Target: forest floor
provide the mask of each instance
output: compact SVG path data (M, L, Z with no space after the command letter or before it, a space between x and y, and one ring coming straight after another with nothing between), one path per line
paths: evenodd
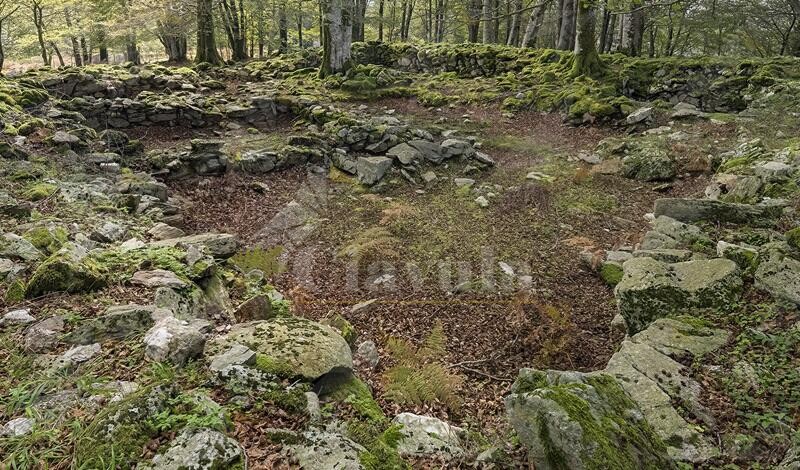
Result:
M593 174L576 156L591 153L602 139L620 131L601 127L566 127L557 115L531 112L505 118L497 107L456 107L437 110L421 107L412 99L392 99L370 104L373 110L387 110L406 121L456 130L459 135L475 136L497 164L490 172L462 175L461 168L437 168L438 181L420 190L408 184L377 194L365 193L348 178L329 178L322 221L305 245L311 254L310 268L275 275L274 284L292 297L303 316L320 320L339 314L352 323L362 340L375 340L383 358L391 358L384 345L392 336L420 343L438 320L445 328L450 367L465 378L462 407L449 411L442 405L419 407L416 412L436 415L472 427L504 433L503 402L520 367L586 371L602 369L624 336L610 326L616 310L612 289L580 261L580 252L586 249L611 249L636 243L647 226L645 218L656 198L698 196L709 179L697 173L669 184L635 182L617 175ZM181 181L172 186L176 193L188 200L187 224L197 232L215 231L233 233L253 247L261 243L257 234L283 206L305 190L309 181L305 169L294 169L257 177L234 175L211 179ZM397 235L378 254L385 266L371 272L362 264L356 284L348 277L349 261L339 253L349 242L375 227L390 227ZM485 209L451 182L454 177L476 178L475 186L495 186L497 195ZM497 287L488 292L478 289L456 292L458 267L474 279L489 272ZM392 359L371 370L363 367L356 372L382 397L384 372ZM734 128L707 124L697 144L730 139ZM521 291L512 287L499 262L531 277L531 288ZM553 179L547 185L525 178L533 170ZM378 399L388 414L397 414L401 407L387 400ZM379 276L388 272L397 277L388 286L374 284ZM414 280L405 266L410 261L421 276ZM447 270L448 283L441 285L441 269ZM369 308L352 307L374 299Z

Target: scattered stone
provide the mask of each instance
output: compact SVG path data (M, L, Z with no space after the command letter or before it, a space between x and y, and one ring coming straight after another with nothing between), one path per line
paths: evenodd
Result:
M211 358L210 367L210 371L218 373L232 365L247 366L251 366L255 364L256 360L256 353L244 345L238 344L233 344L228 350L216 355Z
M476 152L470 143L466 141L457 139L447 139L441 143L441 148L442 154L445 159L457 156L471 156Z
M162 240L178 238L185 236L185 232L178 228L159 222L154 225L148 232L154 240Z
M81 345L73 347L57 358L54 364L56 368L63 369L70 369L93 358L95 356L101 352L101 345L98 343L87 345Z
M61 316L53 316L35 323L26 330L23 341L26 350L34 352L45 352L54 348L58 343L58 339L64 329L64 318Z
M5 233L0 241L0 256L31 262L37 261L42 258L42 253L33 245L29 241L18 235L11 233Z
M359 344L356 351L354 362L357 365L366 367L370 370L374 370L377 366L380 360L379 352L376 345L373 341L369 340Z
M476 181L474 179L466 178L454 178L454 182L457 187L470 187L474 185Z
M0 326L19 325L23 325L31 323L35 321L35 319L30 313L30 309L16 309L18 310L13 310L6 313L0 319Z
M170 362L176 365L184 365L189 360L201 356L205 342L204 332L210 327L210 323L203 320L194 320L190 322L170 317L161 318L144 336L145 350L145 355L148 359L158 362Z
M373 298L356 304L351 307L350 312L353 313L365 313L371 310L378 300L377 298Z
M394 157L403 165L409 165L422 158L422 153L413 147L405 143L402 143L389 149L386 153L387 156Z
M536 181L551 182L555 180L555 178L551 176L541 172L535 171L531 171L526 175L526 179Z
M386 173L392 166L392 159L384 157L359 157L356 164L356 171L359 182L366 185L371 186L375 184L383 178Z
M144 470L209 470L229 468L236 468L243 465L244 459L244 454L239 444L234 440L215 430L202 429L186 429L171 443L169 449L164 453L154 457L151 464L140 465L136 468Z
M74 135L64 131L56 131L52 137L52 141L57 144L65 144L71 146L80 142L80 138Z
M642 107L633 112L627 116L626 121L627 124L632 125L640 123L646 121L652 120L654 113L654 107Z
M158 247L186 247L195 246L203 249L209 254L217 258L225 259L230 257L237 253L239 249L239 244L235 236L228 234L206 233L204 234L193 235L151 242L149 246Z
M465 434L464 430L433 417L416 415L411 413L402 413L393 418L393 423L402 425L400 432L404 437L397 443L397 452L404 457L429 457L433 456L450 460L461 457L464 453L461 437Z
M483 196L478 196L475 200L474 202L480 207L485 208L489 206L489 201Z
M287 447L288 452L293 456L300 468L320 470L359 470L363 469L359 456L366 452L365 448L344 436L334 428L324 430L312 428L302 434L302 441L297 444L293 444Z
M767 258L760 263L755 273L755 286L760 289L769 293L774 297L800 306L800 261L784 255L776 251L769 254Z
M93 231L90 235L89 239L103 243L110 243L119 241L125 238L127 231L126 229L118 224L111 222L105 222L101 227Z
M242 303L234 312L234 317L238 323L242 323L259 320L266 320L272 318L275 314L272 307L271 300L265 295L259 295L254 296Z
M5 424L0 430L0 436L20 437L28 434L32 432L35 422L32 418L22 417L13 419Z
M436 174L432 171L428 171L424 173L421 176L423 180L426 184L429 184L436 181L438 178Z
M60 292L77 293L90 291L104 286L106 282L105 277L98 270L94 264L84 263L84 259L87 255L87 250L77 245L68 243L52 256L39 265L27 284L25 294L26 298L35 298L53 292Z
M681 222L690 223L701 221L728 223L749 224L762 222L766 220L772 220L782 215L784 205L783 201L776 201L754 205L731 203L720 201L704 199L692 199L666 198L656 200L654 212L656 216L667 216Z
M134 273L131 279L131 283L135 285L140 285L151 288L166 287L180 289L188 287L188 284L171 271L160 269L154 269L156 270L142 271L138 271Z

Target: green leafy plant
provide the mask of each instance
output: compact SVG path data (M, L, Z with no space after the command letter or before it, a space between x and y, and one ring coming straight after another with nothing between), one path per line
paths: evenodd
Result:
M386 386L385 398L403 404L409 403L419 405L438 401L452 409L460 406L460 400L456 392L463 382L463 378L450 372L443 362L446 355L446 336L441 322L437 322L433 329L420 347L416 347L408 341L400 338L391 338L387 345L396 364L385 372L384 378Z
M244 273L248 273L254 270L259 270L263 272L265 278L285 272L285 265L278 260L283 251L283 247L278 246L268 249L258 247L252 248L238 253L230 259L231 263Z

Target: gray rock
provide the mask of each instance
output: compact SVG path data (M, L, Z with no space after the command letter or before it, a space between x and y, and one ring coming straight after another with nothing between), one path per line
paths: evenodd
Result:
M392 159L385 157L359 157L356 164L356 171L358 180L363 184L370 186L374 185L383 178L386 173L392 166Z
M781 216L785 203L781 201L775 201L754 205L732 203L703 199L691 199L666 198L655 200L655 216L667 216L682 222L689 223L701 221L747 224L760 223L771 220Z
M678 360L690 361L693 357L713 352L723 346L729 338L728 332L669 319L660 319L651 324L649 328L624 341L619 351L611 358L605 372L614 376L644 414L648 422L667 445L669 454L674 459L692 463L701 463L718 455L718 450L710 439L699 432L697 427L689 424L674 406L675 402L681 404L681 409L689 412L708 427L713 427L713 419L700 402L701 386L689 377L689 372Z
M55 368L69 369L74 367L91 359L98 354L99 354L102 348L98 342L90 345L81 345L73 347L57 358L54 364Z
M778 252L773 252L769 254L768 258L760 263L755 273L755 286L760 289L769 293L774 297L800 306L800 261L783 255Z
M637 124L646 121L652 120L654 112L654 107L642 107L629 114L626 119L626 123L630 125Z
M444 158L442 154L442 150L440 145L436 143L426 140L419 139L415 140L408 141L409 145L419 151L425 159L433 163L441 163Z
M422 158L422 153L406 143L402 143L394 147L393 147L386 152L386 155L397 159L402 165L408 165Z
M89 238L96 241L104 243L109 243L123 240L127 234L127 230L120 225L112 222L105 222L102 226L91 233Z
M363 468L360 461L359 455L365 453L366 449L344 436L335 429L320 430L312 428L302 434L303 441L298 444L294 444L287 447L288 452L295 458L301 469L328 470L359 470Z
M37 261L42 258L42 253L28 241L18 235L11 233L5 233L0 241L0 256L31 262Z
M615 292L620 312L625 319L631 335L646 328L653 320L674 314L681 314L691 308L702 308L726 305L738 299L742 289L742 282L737 265L732 261L724 259L700 260L669 264L647 257L630 259L623 264L623 278L615 288Z
M70 145L76 144L80 142L80 138L74 135L64 131L56 131L52 137L52 141L57 144L65 144Z
M137 468L144 470L210 470L232 468L243 465L244 459L244 454L239 444L234 440L215 430L202 429L186 429L171 443L169 449L162 454L155 456L150 464L141 465Z
M22 417L13 419L5 424L0 430L0 436L20 437L29 434L33 429L35 422L32 418Z
M789 449L784 456L783 460L781 462L776 468L776 470L800 470L800 443L795 442Z
M369 340L363 342L358 345L355 356L355 363L359 365L364 366L373 371L377 366L380 360L379 352L376 345L373 341Z
M669 249L652 249L650 250L638 250L633 252L633 257L649 257L665 263L674 263L687 261L691 260L694 254L691 250Z
M542 371L523 369L505 401L507 415L521 442L527 450L530 464L537 469L547 470L564 468L575 469L593 468L599 462L617 462L621 468L646 468L675 469L676 465L672 461L663 442L651 429L638 406L625 393L617 380L607 374L586 374L575 372Z
M457 156L472 156L475 152L473 146L467 141L456 139L446 139L441 144L441 150L442 154L445 159Z
M465 453L461 438L466 432L462 429L451 425L434 417L422 416L409 413L402 413L393 418L393 423L402 425L400 432L404 437L397 443L397 452L404 457L418 457L433 456L450 460L462 457Z
M178 228L159 222L154 225L148 232L154 240L162 240L178 238L185 236L185 232L179 228Z
M438 178L435 172L431 171L424 172L421 176L424 182L427 184L431 183L437 180Z
M475 152L473 156L474 159L480 163L486 165L490 166L494 166L496 163L488 154L481 152Z
M624 157L622 161L623 166L622 171L623 175L627 178L634 179L641 181L667 181L673 179L677 174L677 167L676 163L665 150L655 146L645 146Z
M236 325L226 334L209 341L206 350L206 355L213 355L228 349L234 344L245 344L258 354L263 355L275 362L277 366L291 370L293 374L312 380L332 371L352 370L353 364L350 348L344 338L335 330L329 326L298 317L277 317L269 320L252 322Z
M320 421L322 417L320 402L319 398L317 394L311 391L304 393L307 400L306 411L311 421L314 422Z
M480 207L485 208L489 206L489 202L487 198L484 196L478 196L475 200L474 202Z
M130 281L133 285L140 285L151 288L166 287L177 289L188 287L188 283L181 279L174 272L161 269L154 269L156 270L140 271L135 272Z
M102 316L84 320L70 333L63 338L66 342L74 344L88 344L115 339L122 339L138 333L142 333L148 330L159 319L171 316L171 312L152 305L148 306L132 305L110 306Z
M157 307L171 311L176 318L183 319L208 318L209 311L214 310L206 296L203 290L197 288L187 289L175 289L168 287L159 287L156 291L154 297L154 303Z
M474 185L475 184L475 180L474 179L466 178L454 178L453 181L457 187L470 187Z
M35 352L45 352L54 348L58 343L58 339L64 329L64 318L60 316L53 316L32 325L26 331L23 340L25 349Z
M760 163L754 166L753 169L754 174L767 182L779 182L784 181L790 177L796 170L794 167L785 163L776 161L769 161Z
M177 365L183 365L189 360L201 356L205 342L205 332L210 328L210 323L203 320L192 320L191 322L170 317L166 317L157 321L155 325L144 336L145 355L148 359L158 362L170 362Z
M256 353L244 345L238 344L233 344L229 349L212 357L210 361L210 370L218 373L230 366L235 365L240 365L249 366L255 364L256 358Z
M235 167L240 171L251 174L264 174L273 170L277 165L280 155L276 152L268 150L258 150L254 151L248 151L243 153L240 159L234 162Z
M265 295L255 295L238 306L234 313L234 317L238 323L241 323L260 320L266 320L275 316L275 312L273 310L271 300Z
M18 310L13 310L6 313L0 319L0 326L19 325L23 325L31 323L35 321L35 319L30 313L30 309L16 309Z
M733 244L720 240L717 244L717 256L724 258L729 259L735 262L743 272L751 273L759 263L759 253L756 248L742 245Z
M151 242L149 246L158 247L184 247L195 246L203 249L209 254L217 258L229 258L238 252L239 247L239 243L234 235L219 233L205 233L203 234L193 235Z
M697 107L689 103L681 102L676 104L670 116L673 119L682 119L692 117L704 117L706 114L701 111L697 109Z

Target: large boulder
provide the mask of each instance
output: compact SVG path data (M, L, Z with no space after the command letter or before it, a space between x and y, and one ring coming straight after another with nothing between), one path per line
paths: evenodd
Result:
M361 463L360 456L367 452L365 448L346 437L334 428L324 429L317 429L313 428L301 434L301 442L287 446L287 451L297 462L300 469L329 470L360 470L364 468Z
M403 165L408 165L420 159L422 156L421 152L406 143L402 143L389 149L386 153L387 156L394 157Z
M169 448L162 454L155 456L150 464L139 465L137 468L141 470L209 470L235 468L243 464L244 456L242 449L236 441L215 430L202 428L200 429L186 429L171 443Z
M677 166L675 162L664 149L653 146L640 149L624 157L622 161L623 166L622 172L625 177L642 181L665 181L673 179L677 174Z
M153 306L143 306L131 304L108 307L103 315L82 321L75 329L64 337L64 341L75 344L90 344L115 339L122 339L135 334L145 333L157 320L171 315L170 311Z
M637 405L658 436L666 443L669 455L677 460L693 463L701 463L718 455L718 451L712 441L702 433L703 426L712 428L714 421L701 403L701 385L691 378L688 370L681 362L690 362L695 357L714 352L726 343L730 335L725 331L704 326L698 319L664 319L655 321L645 330L625 340L620 349L610 360L604 372L613 376ZM683 413L693 417L695 425L689 423Z
M736 300L742 291L742 280L735 262L725 259L699 260L669 264L645 256L626 261L623 265L623 277L615 289L615 294L621 315L625 318L630 333L634 334L646 328L653 320L674 314L684 313L685 309L714 307L726 305Z
M507 415L521 442L527 449L530 463L537 469L587 469L596 468L632 469L648 468L669 469L677 467L669 456L665 445L645 419L642 413L614 378L608 375L523 369L505 401Z
M67 244L49 258L39 265L26 286L25 296L30 299L54 292L80 293L89 291L103 287L106 283L106 279L99 266L87 258L87 252L85 248L74 244Z
M0 257L6 257L14 259L18 259L29 262L39 261L42 257L42 253L32 244L24 238L12 233L6 233L0 240Z
M190 360L202 355L205 342L205 334L210 328L210 323L204 320L181 320L169 316L159 320L145 335L144 339L145 349L145 355L148 359L158 362L168 362L178 365L183 365Z
M257 365L270 367L283 374L287 374L314 380L332 371L344 371L352 369L353 363L350 349L344 338L335 330L329 326L299 317L277 317L269 320L258 321L236 325L225 335L210 341L206 348L206 356L214 356L238 344L245 345L256 352L258 358Z

